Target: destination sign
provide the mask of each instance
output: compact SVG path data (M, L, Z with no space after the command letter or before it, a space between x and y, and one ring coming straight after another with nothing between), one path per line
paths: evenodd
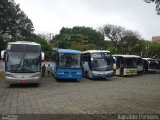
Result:
M111 57L111 55L112 54L108 53L102 52L104 53L92 53L91 56L93 58L100 58L98 59L103 58Z

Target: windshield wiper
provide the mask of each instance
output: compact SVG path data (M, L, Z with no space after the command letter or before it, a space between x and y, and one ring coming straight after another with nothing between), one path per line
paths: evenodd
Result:
M26 72L31 73L35 73L35 71L28 69L24 68L23 71L24 72L25 72L28 73Z

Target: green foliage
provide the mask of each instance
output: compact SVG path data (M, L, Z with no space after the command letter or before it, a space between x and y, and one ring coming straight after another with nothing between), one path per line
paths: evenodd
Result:
M82 27L76 26L78 27L69 28L65 28L63 27L60 32L60 34L56 35L52 41L51 42L54 47L63 48L73 48L71 49L76 48L81 50L88 49L86 48L90 49L92 45L92 49L105 49L104 40L104 39L103 35L99 32L89 27ZM80 46L82 47L79 47Z
M107 48L106 46L106 50L109 50L112 54L116 54L116 48L113 46L115 46L113 42L108 40L106 42Z
M35 34L29 32L27 33L26 31L25 35L26 37L22 40L26 41L30 41L35 42L41 44L42 50L45 54L45 58L48 59L50 58L52 54L52 50L51 46L47 43L47 41L39 36L38 36Z
M140 43L138 38L136 36L132 36L128 35L129 36L124 36L120 42L120 45L121 53L126 54L137 54L141 51L136 51L136 49L139 45L139 43Z
M146 42L146 53L147 57L158 58L160 58L160 43L158 42L148 42L150 41Z
M109 51L110 50L115 53L118 54L136 54L136 51L134 51L136 45L137 46L138 46L140 38L139 34L136 32L129 30L126 29L120 26L112 25L109 24L105 25L102 29L101 27L101 31L105 36L106 37L110 39L112 43L112 47L109 47Z
M5 44L10 41L22 40L25 36L21 35L25 32L30 32L34 30L33 27L33 25L31 21L24 12L20 9L19 4L17 4L13 1L15 0L0 0L0 38L1 42ZM5 49L5 46L1 46L0 49L1 50Z

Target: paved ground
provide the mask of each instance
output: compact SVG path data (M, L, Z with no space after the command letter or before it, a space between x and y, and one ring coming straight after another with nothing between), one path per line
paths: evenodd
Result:
M4 80L0 80L0 113L7 113L18 114L29 113L36 114L41 113L45 114L52 113L66 114L71 113L114 113L160 113L160 74L153 75L144 75L133 77L114 77L113 80L97 80L93 81L93 80L84 79L80 82L75 82L71 81L67 82L57 82L54 78L50 77L44 77L41 82L40 86L38 87L31 85L17 85L10 87L5 84Z

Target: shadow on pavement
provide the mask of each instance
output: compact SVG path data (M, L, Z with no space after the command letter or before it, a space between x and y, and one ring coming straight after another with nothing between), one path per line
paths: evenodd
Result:
M32 84L11 84L7 87L10 88L28 88L39 87L41 85L39 84L36 83Z

